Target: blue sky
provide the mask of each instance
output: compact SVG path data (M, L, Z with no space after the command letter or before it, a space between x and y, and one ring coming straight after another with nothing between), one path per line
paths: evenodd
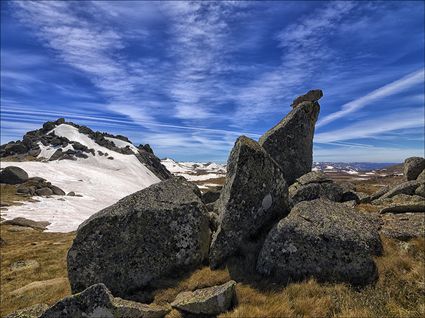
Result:
M290 111L290 104L295 97L313 88L323 88L324 96L321 100L321 112L316 129L314 156L315 161L348 161L399 162L408 156L424 154L424 2L393 1L383 2L320 2L189 2L27 1L1 1L1 142L20 139L26 131L39 128L42 122L62 117L98 130L127 135L134 143L149 143L160 157L197 161L225 161L237 136L243 134L256 139Z

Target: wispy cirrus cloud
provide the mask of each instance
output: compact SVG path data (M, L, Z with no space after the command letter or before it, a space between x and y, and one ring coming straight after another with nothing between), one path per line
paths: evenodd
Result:
M397 80L383 86L371 92L366 95L343 105L339 111L330 114L326 116L318 122L317 127L323 126L342 117L346 116L352 113L361 109L371 103L383 98L391 96L401 92L416 85L424 85L424 79L425 73L423 68L422 68L403 77Z
M259 114L274 112L281 109L284 101L288 101L293 98L294 92L303 93L300 89L307 83L313 82L328 65L323 67L332 60L332 67L336 68L337 62L336 58L337 54L327 43L331 34L340 27L341 23L345 23L346 18L356 6L356 2L344 1L334 1L325 4L324 8L319 8L308 14L302 16L275 36L279 42L278 46L282 51L281 64L270 71L261 74L246 87L239 91L237 96L239 107L237 118L243 117L247 120L254 120Z
M394 112L378 117L357 122L338 129L334 129L328 132L317 133L315 137L314 141L318 143L328 143L340 141L351 140L374 137L385 133L408 128L419 128L425 126L425 116L423 107L419 107L417 108L406 108L401 112Z
M18 14L22 22L33 27L40 40L48 47L54 50L62 61L87 75L93 83L110 101L108 107L112 110L125 114L137 120L154 120L150 113L149 106L139 107L140 96L137 96L135 88L143 79L133 73L120 58L120 51L124 46L121 36L111 27L86 18L74 9L73 2L57 1L16 1L16 5L20 8ZM84 6L90 10L90 3L86 2Z

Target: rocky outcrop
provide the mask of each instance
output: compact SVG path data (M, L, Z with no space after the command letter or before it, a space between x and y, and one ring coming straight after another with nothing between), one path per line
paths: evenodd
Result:
M90 148L76 141L70 140L64 137L58 136L52 130L64 124L77 128L79 133L86 135L96 143L101 146L118 153L128 155L136 155L139 161L155 174L159 179L164 180L170 178L172 175L161 163L159 159L154 154L153 150L148 144L139 146L138 151L133 150L129 145L122 147L116 146L114 142L107 138L115 138L130 143L132 142L126 137L121 135L114 135L104 132L94 131L88 127L76 124L72 122L67 122L62 117L57 120L44 123L42 128L37 130L31 131L26 133L21 141L16 141L0 146L0 158L4 157L8 157L15 161L24 161L29 160L28 156L33 158L30 160L47 160L51 161L62 160L76 160L79 158L86 159L90 156L106 156L110 161L115 158L106 153ZM37 158L41 152L40 145L53 147L57 150L48 158Z
M152 151L147 151L144 149L139 149L137 154L136 155L137 159L156 175L160 180L164 180L168 179L172 177L172 175L167 169L163 164L162 166L160 159L153 154L152 149L149 149Z
M303 102L317 102L322 96L323 98L323 91L319 89L314 89L316 90L311 90L305 94L298 97L292 102L291 107L295 107L302 103Z
M232 280L222 285L199 289L192 292L191 291L179 293L171 306L187 313L206 315L218 315L229 310L233 303L235 295L235 290L236 282Z
M208 215L205 207L200 198L200 192L196 186L188 182L183 178L172 178L154 185L125 197L115 204L93 215L80 225L73 243L68 253L68 271L71 287L74 292L80 291L95 283L103 282L116 295L121 296L129 294L134 290L147 285L153 280L166 276L179 270L188 270L202 262L208 254L210 235Z
M318 103L305 101L300 104L296 107L280 122L274 127L268 131L259 139L259 143L281 167L286 181L288 185L292 184L296 179L311 171L312 167L312 156L313 138L315 126L319 113L320 107Z
M344 204L322 199L303 202L296 205L287 217L281 220L269 233L258 258L257 269L260 273L285 282L313 277L321 281L329 281L346 282L356 285L363 285L375 281L378 274L371 255L378 255L382 253L382 246L376 224L367 217Z
M14 166L8 166L0 171L0 183L11 184L20 184L28 180L28 175L26 171L21 168Z
M284 216L287 211L287 186L280 168L276 163L257 142L242 135L237 140L228 160L226 180L219 199L216 204L219 214L219 223L218 230L214 233L209 256L211 267L215 268L227 257L233 254L247 238L257 234L260 229L268 224L276 218Z
M399 194L389 198L379 200L380 206L381 206L380 211L381 214L386 213L398 213L421 212L425 212L425 200L422 196L414 195Z
M13 225L17 226L30 227L34 229L41 230L45 230L50 223L51 222L43 221L35 221L21 217L18 217L11 220L6 220L2 222L1 223L1 224L8 225Z
M16 190L18 193L32 196L37 195L41 196L58 195L65 195L64 191L58 187L52 184L43 178L39 177L32 177L25 182L19 185Z
M416 180L414 180L410 181L404 182L393 187L384 194L377 199L378 200L373 201L374 204L379 204L383 200L394 197L395 196L401 194L409 195L413 195L414 194L416 189L420 186L420 182Z
M95 317L137 318L144 317L149 318L162 318L170 311L170 307L154 305L148 305L113 297L111 293L104 284L95 284L78 294L67 297L58 302L43 313L39 318L68 318Z
M420 174L425 168L425 159L421 157L410 157L410 158L405 159L403 172L405 177L408 181L412 180L416 180L417 178Z

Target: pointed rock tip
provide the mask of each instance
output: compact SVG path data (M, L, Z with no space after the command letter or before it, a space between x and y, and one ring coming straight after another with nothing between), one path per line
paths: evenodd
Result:
M307 92L307 93L296 98L291 105L293 108L305 101L314 102L318 101L322 96L323 98L323 91L320 89L314 89Z

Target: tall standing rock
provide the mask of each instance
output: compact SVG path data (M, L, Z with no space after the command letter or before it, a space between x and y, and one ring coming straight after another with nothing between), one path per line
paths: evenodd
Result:
M291 112L274 127L268 131L259 139L259 143L280 166L285 177L286 182L290 185L298 178L311 171L313 159L312 153L314 132L320 109L320 105L316 102L305 101L293 108Z
M219 215L219 223L218 230L214 234L209 256L211 267L216 267L227 257L237 251L245 239L257 234L260 229L278 217L284 216L287 211L288 199L288 190L282 172L277 164L256 141L241 135L237 140L228 160L228 167L226 181L217 204Z
M103 283L115 294L119 296L125 296L159 278L180 270L187 270L201 263L207 257L210 238L209 221L206 209L200 198L200 192L196 186L188 182L183 178L172 178L132 194L122 199L115 204L95 214L83 223L79 227L72 246L68 253L68 273L71 286L73 292L78 292L96 283Z

